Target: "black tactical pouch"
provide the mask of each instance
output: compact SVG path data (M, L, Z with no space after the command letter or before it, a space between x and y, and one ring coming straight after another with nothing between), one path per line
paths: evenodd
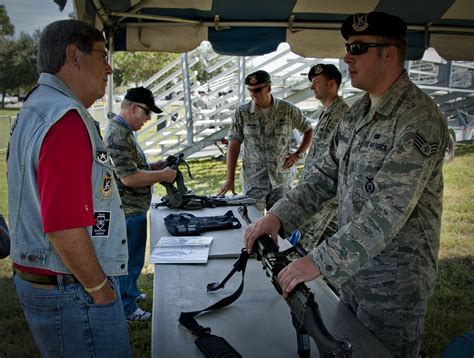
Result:
M239 221L233 214L232 210L230 210L223 215L204 217L198 217L188 213L174 213L170 214L164 218L165 224L169 233L174 236L194 236L199 235L203 232L214 230L237 229L241 227L241 223Z

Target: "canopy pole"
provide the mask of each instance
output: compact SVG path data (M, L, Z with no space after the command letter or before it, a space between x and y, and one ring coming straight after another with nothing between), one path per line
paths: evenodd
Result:
M187 52L182 55L182 62L183 84L183 97L186 116L187 140L187 144L191 146L193 143L193 121L192 108L190 88L189 68L188 61L188 54Z
M113 74L111 74L108 79L107 96L107 112L105 118L107 118L106 124L112 118L113 108L113 89L114 85L113 78ZM113 60L114 38L114 31L110 26L108 29L108 35L109 53L108 62L111 68L113 68Z
M246 60L245 56L239 56L238 59L238 93L239 105L243 104L245 100L245 72Z

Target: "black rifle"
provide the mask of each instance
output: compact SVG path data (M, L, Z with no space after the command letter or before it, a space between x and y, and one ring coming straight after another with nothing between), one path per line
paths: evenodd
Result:
M186 166L189 177L192 181L193 178L189 164L185 161L183 152L176 156L168 156L164 164L164 167L169 167L177 171L174 183L161 182L160 184L164 186L166 190L166 194L160 203L156 203L152 205L154 208L164 206L174 209L196 210L206 207L212 208L217 207L233 205L242 205L246 204L251 205L255 204L255 199L245 196L225 197L196 195L189 191L185 184L183 175L180 169L182 165Z
M164 186L166 190L166 196L162 200L167 207L174 208L178 208L183 205L185 195L188 194L188 190L184 182L184 178L182 173L180 169L179 170L180 165L185 165L187 169L190 179L193 179L189 164L184 160L184 155L185 154L181 153L177 156L168 156L164 164L164 167L169 167L177 171L174 183L163 182L159 183ZM176 182L176 187L172 185Z
M316 344L321 358L338 357L348 358L352 356L352 346L348 339L337 340L330 334L324 323L320 314L319 307L314 298L314 294L310 290L305 284L300 283L284 298L291 310L292 322L295 328L297 334L298 352L301 357L309 357L310 351L309 336L311 336ZM280 252L278 247L269 235L263 235L256 240L253 247L253 251L256 255L257 260L261 261L267 276L271 278L272 283L279 294L282 296L283 292L277 278L280 271L284 268L291 262L284 253ZM250 225L251 222L247 214L246 207L239 210L244 220Z
M284 298L291 310L292 322L296 330L298 345L298 352L302 358L304 356L309 357L310 348L308 335L312 337L318 348L320 356L325 358L334 357L341 357L347 358L352 356L352 348L350 343L347 339L337 340L328 331L321 317L318 305L314 299L314 295L305 284L300 283ZM269 235L265 235L257 239L254 245L253 251L255 252L257 260L261 261L267 276L271 278L272 283L279 294L283 294L282 290L277 278L279 272L291 262L286 256L280 253L277 246Z

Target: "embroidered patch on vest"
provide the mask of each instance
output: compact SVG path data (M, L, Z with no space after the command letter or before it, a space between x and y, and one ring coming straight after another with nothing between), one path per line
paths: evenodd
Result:
M417 148L420 152L420 153L426 157L429 157L435 153L436 153L438 146L439 142L432 143L428 143L420 134L416 134L415 137L414 143Z
M356 31L358 32L363 31L369 26L369 24L367 20L367 14L363 13L358 13L360 14L354 14L353 17L353 23L352 28Z
M366 176L366 178L367 180L365 184L365 189L367 193L372 194L375 190L375 186L373 182L374 178L373 176L370 175Z
M108 196L111 194L112 190L112 177L110 173L108 171L105 176L104 174L102 181L101 192L103 196Z
M108 158L107 151L97 151L96 156L97 161L103 164L107 162Z
M92 236L108 237L109 235L110 219L111 213L112 212L109 211L105 212L94 212L95 225L92 228Z

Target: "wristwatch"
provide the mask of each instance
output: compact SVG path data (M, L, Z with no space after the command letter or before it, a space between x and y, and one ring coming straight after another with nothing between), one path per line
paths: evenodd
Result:
M303 159L305 156L305 154L301 152L300 152L298 149L295 153L299 159Z

